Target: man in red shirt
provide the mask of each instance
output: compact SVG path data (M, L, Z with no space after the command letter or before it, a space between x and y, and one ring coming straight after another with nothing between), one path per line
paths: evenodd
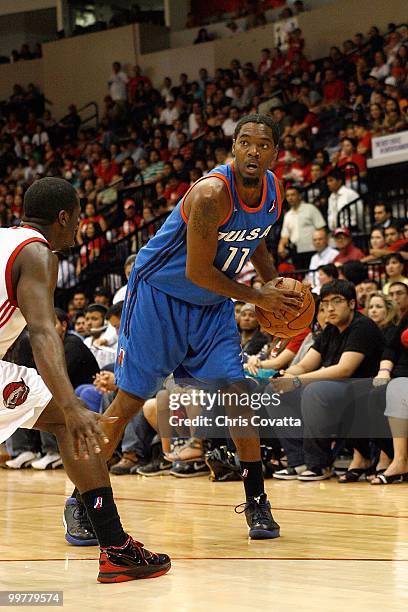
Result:
M350 229L345 227L339 227L334 232L335 246L339 253L334 260L334 265L341 265L347 261L360 260L365 254L357 247L353 243Z
M188 183L182 182L175 174L171 174L168 179L164 193L163 191L163 196L169 204L175 207L177 203L180 199L187 191L189 187Z
M124 209L125 219L121 227L119 237L121 238L126 236L134 232L137 228L141 227L142 223L142 217L137 214L135 201L129 198L124 202Z
M325 81L323 87L323 100L322 105L328 107L338 106L345 96L345 83L337 78L336 72L331 68L326 70L325 75Z
M120 169L118 165L115 161L111 161L108 156L103 156L101 160L97 166L95 171L95 175L99 178L102 178L105 186L111 183L114 176L120 173Z
M367 126L364 120L360 120L355 123L355 134L358 140L357 145L357 153L366 157L370 155L371 151L372 141L372 133L367 128Z
M337 167L343 167L349 164L354 164L357 166L360 176L365 176L366 172L366 161L364 156L355 152L355 142L351 139L346 137L341 140L341 148L337 163ZM353 170L351 166L348 170L348 174L353 178L355 174L354 169Z

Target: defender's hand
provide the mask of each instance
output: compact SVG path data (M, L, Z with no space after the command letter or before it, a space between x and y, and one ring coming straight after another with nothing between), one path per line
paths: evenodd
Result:
M109 443L109 440L101 427L101 422L112 422L117 420L117 417L108 417L92 412L79 398L70 411L66 413L66 426L72 437L74 449L74 458L78 459L81 457L88 459L91 452L97 454L101 453L102 446Z

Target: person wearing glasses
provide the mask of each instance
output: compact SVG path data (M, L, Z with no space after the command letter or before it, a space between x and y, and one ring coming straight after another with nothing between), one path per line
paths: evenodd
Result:
M281 394L281 405L273 409L275 417L281 418L290 416L303 422L301 427L279 428L279 438L288 458L288 467L274 474L277 479L311 481L329 479L333 474L332 466L334 458L332 447L333 439L341 438L341 433L349 419L353 405L352 398L351 379L370 379L377 374L384 343L382 333L374 322L356 310L356 293L354 285L346 280L335 280L322 286L320 306L326 315L326 327L300 362L281 372L281 377L272 379L270 384L274 392Z

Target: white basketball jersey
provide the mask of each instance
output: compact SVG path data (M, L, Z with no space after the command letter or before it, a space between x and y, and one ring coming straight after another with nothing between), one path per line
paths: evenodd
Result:
M0 228L0 360L18 337L25 326L26 322L17 304L16 297L13 292L12 281L12 267L15 260L20 251L28 244L32 242L41 242L49 246L48 242L40 232L27 226L21 226L9 228Z

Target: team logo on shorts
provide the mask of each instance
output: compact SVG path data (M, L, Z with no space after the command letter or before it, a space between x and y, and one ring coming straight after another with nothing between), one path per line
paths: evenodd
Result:
M271 204L271 206L268 211L270 213L271 213L275 210L276 206L276 199L274 199Z
M125 350L122 348L121 348L118 355L117 362L118 366L122 366L123 364L124 359L125 355Z
M23 379L19 382L13 382L8 384L3 390L3 403L6 408L13 409L25 402L29 393L30 389L25 383Z

